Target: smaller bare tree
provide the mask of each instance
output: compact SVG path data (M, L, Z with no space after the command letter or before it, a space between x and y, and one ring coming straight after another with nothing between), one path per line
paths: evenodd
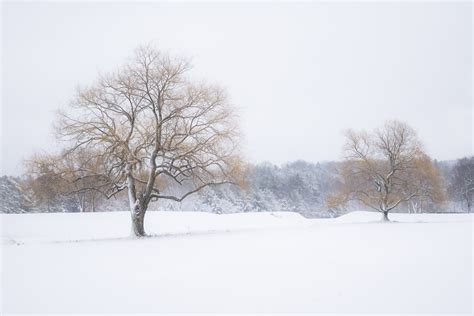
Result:
M345 149L346 157L340 170L342 182L337 193L328 198L329 207L334 207L345 204L350 201L357 201L370 208L383 213L383 219L388 221L388 213L400 205L416 199L430 199L437 203L441 203L444 198L442 180L430 159L423 151L415 131L406 124L396 121L389 121L384 126L373 133L348 131Z
M78 207L80 212L84 212L89 211L94 212L99 204L105 199L98 191L88 189L101 183L101 178L94 175L87 175L79 166L88 170L97 170L100 166L98 160L91 160L88 153L78 150L73 154L67 155L37 154L33 156L25 162L29 177L25 183L26 187L32 191L36 201L38 204L47 206L49 211L53 205L58 206L60 200L67 200L74 203Z
M32 193L35 206L42 207L46 207L47 211L50 212L59 204L59 201L64 192L63 189L66 183L55 171L56 170L53 156L37 154L26 162L26 169L28 173L28 177L24 182L25 187Z

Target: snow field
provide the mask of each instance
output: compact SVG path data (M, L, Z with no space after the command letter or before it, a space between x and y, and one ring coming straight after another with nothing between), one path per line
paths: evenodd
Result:
M244 312L403 313L472 313L472 215L392 214L393 223L380 223L378 213L356 212L334 219L306 219L295 213L252 213L221 215L190 212L148 212L145 226L152 237L138 240L130 237L129 214L125 212L85 214L38 214L2 215L2 311L8 313L33 312L37 313L68 312L82 313L201 312Z

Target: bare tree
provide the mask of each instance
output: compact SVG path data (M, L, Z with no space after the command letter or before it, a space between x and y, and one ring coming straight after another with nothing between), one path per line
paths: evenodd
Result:
M423 151L415 131L405 124L397 121L389 121L384 126L373 133L347 131L347 141L345 146L346 158L341 169L342 182L337 194L330 196L327 203L332 207L345 204L350 201L357 201L370 208L383 213L383 219L388 221L388 213L402 203L422 199L430 199L438 203L442 202L444 198L442 181L430 159Z
M467 209L470 214L471 211L473 198L474 196L474 157L469 157L458 160L452 171L452 176L450 188L450 192L453 197L458 200L465 202Z
M81 191L90 190L97 191L109 198L124 190L128 191L133 233L137 236L145 236L144 217L150 202L165 199L181 201L188 196L208 186L220 184L237 182L242 168L241 160L238 154L238 131L233 108L228 103L224 90L214 85L191 82L186 74L191 68L188 61L173 57L150 46L144 46L137 49L133 57L116 72L102 76L91 86L78 91L69 113L62 112L57 127L58 137L68 144L63 157L73 155L78 151L87 152L87 159L78 162L69 172L71 181L83 181L90 176L94 181L87 187L81 187ZM171 181L184 189L180 195L166 192L166 184Z

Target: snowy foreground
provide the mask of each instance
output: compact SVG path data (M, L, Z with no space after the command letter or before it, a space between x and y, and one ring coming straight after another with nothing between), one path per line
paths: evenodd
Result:
M393 223L379 223L380 214L355 212L336 219L306 219L295 213L252 213L225 215L185 212L148 212L145 226L152 237L138 240L129 236L129 214L125 212L86 214L39 214L1 215L2 273L2 311L7 313L92 312L134 313L147 312L323 312L354 313L383 312L410 313L472 313L473 295L472 283L473 219L470 215L422 215L392 214Z

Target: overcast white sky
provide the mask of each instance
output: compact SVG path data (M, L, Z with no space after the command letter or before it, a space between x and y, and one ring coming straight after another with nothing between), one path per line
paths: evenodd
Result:
M240 108L245 142L244 147L247 158L252 162L269 161L277 164L298 159L317 161L340 159L344 130L348 128L374 128L387 119L404 120L417 130L429 154L436 159L453 159L472 154L472 12L470 3L337 3L233 3L144 3L140 4L98 3L2 3L2 25L1 174L20 174L22 161L35 151L55 149L51 126L56 109L67 104L77 85L91 83L99 71L104 72L115 69L139 44L151 42L166 50L193 58L195 76L227 86L233 103Z

